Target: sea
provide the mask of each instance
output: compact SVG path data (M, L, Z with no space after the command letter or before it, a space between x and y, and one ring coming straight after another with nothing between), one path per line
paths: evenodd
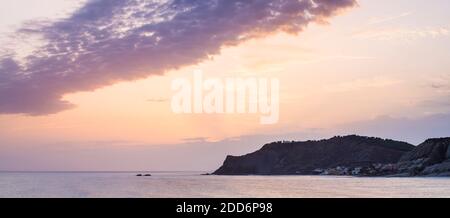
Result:
M319 176L212 176L200 175L205 172L0 172L0 198L7 198L229 198L314 198L352 198L356 197L365 198L379 197L384 198L391 198L416 197L421 198L440 197L450 197L450 178L371 178L349 177ZM151 177L137 177L137 173L152 173Z

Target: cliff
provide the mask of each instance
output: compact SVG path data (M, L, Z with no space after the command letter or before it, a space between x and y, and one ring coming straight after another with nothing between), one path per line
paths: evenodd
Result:
M396 165L396 170L399 175L410 176L450 176L450 138L437 138L435 139L429 139L424 142L411 151L404 154Z
M408 143L371 137L366 137L351 135L342 137L334 137L330 139L317 141L293 142L276 142L264 145L260 150L243 156L228 156L221 167L212 174L219 175L295 175L330 174L350 175L359 174L376 174L370 170L375 165L380 167L390 164L396 163L406 154L413 151L414 146Z
M342 175L365 176L450 176L450 138L441 138L429 139L417 146L402 142L377 138L352 135L351 136L337 137L325 140L298 142L276 142L264 145L260 150L243 156L228 156L223 165L212 174L218 175L246 175L250 174L257 175Z

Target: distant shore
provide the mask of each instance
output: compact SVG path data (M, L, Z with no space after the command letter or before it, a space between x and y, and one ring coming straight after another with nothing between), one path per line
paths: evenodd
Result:
M411 177L415 176L426 177L443 177L450 176L450 138L441 138L429 139L417 146L403 142L379 138L351 135L347 136L339 136L323 140L299 142L291 141L275 142L264 145L260 150L241 156L227 156L222 166L211 174L218 175L322 175L368 177Z

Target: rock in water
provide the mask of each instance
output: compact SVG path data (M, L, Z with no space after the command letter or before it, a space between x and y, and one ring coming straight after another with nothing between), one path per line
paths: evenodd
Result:
M260 150L243 156L228 156L222 166L212 174L221 175L246 175L250 174L261 175L290 175L297 174L306 175L317 174L320 169L324 169L335 168L344 173L348 173L355 172L355 168L368 167L376 164L385 164L396 163L406 153L414 149L413 145L403 142L370 137L366 137L351 135L352 136L336 137L326 140L298 142L276 142L264 145ZM372 173L371 169L366 173Z

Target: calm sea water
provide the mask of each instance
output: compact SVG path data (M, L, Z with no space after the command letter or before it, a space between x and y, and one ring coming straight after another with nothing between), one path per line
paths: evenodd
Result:
M147 198L158 197L170 198L187 197L201 198L206 197L450 197L450 178L363 178L341 177L305 176L201 176L199 172L180 172L152 173L153 177L135 177L136 173L129 172L127 173L0 173L0 197L61 197L66 198L79 197L83 198L100 197L143 197Z

